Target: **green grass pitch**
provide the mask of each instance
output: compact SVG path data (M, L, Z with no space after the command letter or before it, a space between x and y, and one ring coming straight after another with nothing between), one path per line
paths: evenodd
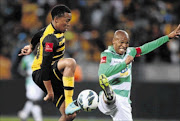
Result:
M78 117L73 121L113 121L110 119L98 119L94 117L95 118L89 118L91 117L85 118L78 118ZM18 117L12 116L0 116L0 121L21 121ZM149 119L136 119L133 121L179 121L177 120L163 120ZM43 118L44 120L42 121L58 121L58 117L45 117ZM35 121L31 118L30 118L26 121Z

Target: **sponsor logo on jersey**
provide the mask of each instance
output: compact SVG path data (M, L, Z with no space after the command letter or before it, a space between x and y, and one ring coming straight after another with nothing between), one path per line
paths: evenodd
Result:
M126 77L130 75L130 69L128 69L129 64L127 67L120 72L120 77Z
M119 59L113 58L112 57L110 65L115 65L120 63L123 62L123 59Z
M106 63L106 61L107 57L105 56L104 55L101 59L101 62L99 63Z
M45 51L48 52L53 52L53 44L55 43L50 43L46 42L45 45Z

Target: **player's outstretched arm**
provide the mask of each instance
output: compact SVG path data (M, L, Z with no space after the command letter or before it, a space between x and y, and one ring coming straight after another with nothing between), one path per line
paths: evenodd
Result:
M40 42L40 38L42 37L43 33L44 32L46 28L44 28L42 29L34 35L32 39L30 44L25 46L25 47L21 49L21 53L17 55L20 56L27 55L31 54L31 53L39 42Z
M155 40L145 44L141 46L136 48L137 52L136 58L137 56L138 58L138 56L146 54L154 50L162 45L167 42L171 40L169 39L172 39L178 37L180 34L180 24L178 27L169 34L165 36L159 38Z
M178 38L180 35L180 23L177 28L169 34L167 35L169 39Z
M31 54L32 50L32 45L30 44L31 45L26 45L25 47L21 49L21 53L17 55L20 56L27 55Z

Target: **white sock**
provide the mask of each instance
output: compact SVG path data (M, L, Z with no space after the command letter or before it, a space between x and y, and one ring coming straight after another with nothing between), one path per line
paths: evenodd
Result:
M34 105L31 111L32 111L32 114L35 121L43 121L42 112L42 110L40 106L38 105Z
M22 112L23 115L21 116L24 118L28 118L29 115L33 105L34 104L30 101L26 101L26 102L23 108L20 112Z

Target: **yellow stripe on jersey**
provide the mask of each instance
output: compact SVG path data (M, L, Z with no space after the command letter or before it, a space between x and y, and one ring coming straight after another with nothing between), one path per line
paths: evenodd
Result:
M52 58L57 58L63 55L65 53L61 53L63 54L55 56Z
M63 38L63 39L60 43L59 41L59 46L61 46L64 42L65 44L65 38Z
M65 49L65 46L62 47L56 50L58 51L55 52L59 52Z
M64 56L63 55L62 53L64 53L65 48L63 45L63 49L61 46L60 48L60 45L64 44L65 40L64 35L64 33L59 34L61 33L59 33L55 34L54 33L55 29L53 28L52 24L49 24L46 28L43 34L43 35L40 39L40 44L38 52L37 50L37 55L36 55L32 65L32 70L34 71L40 69L41 67L40 65L42 64L43 56L43 47L42 43L45 37L50 34L53 34L55 35L58 40L59 40L59 47L57 47L57 51L58 49L59 51L54 53L54 55L53 59L56 59L52 61L54 61L57 59L55 58L60 59ZM60 54L61 50L63 52ZM61 58L56 58L59 57ZM58 55L59 53L60 55Z
M57 61L54 61L50 64L52 65Z
M57 37L55 38L60 38L65 35L63 34L65 33L60 33L62 34L59 33L57 34L53 34Z

